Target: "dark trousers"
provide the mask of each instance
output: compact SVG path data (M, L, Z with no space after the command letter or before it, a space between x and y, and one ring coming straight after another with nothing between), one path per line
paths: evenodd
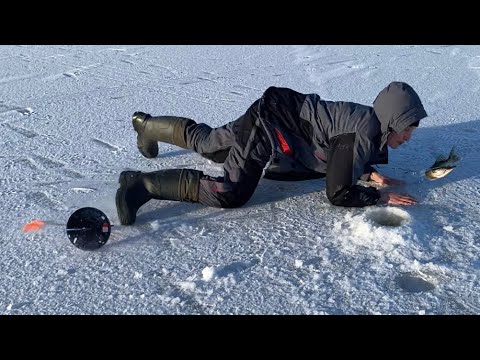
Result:
M262 175L263 170L270 160L272 153L271 143L265 131L258 118L258 108L260 100L256 100L239 119L218 128L212 128L205 124L198 124L190 126L186 129L186 140L188 148L215 162L224 164L224 177L203 176L200 181L199 196L199 202L208 206L227 208L233 208L242 206L250 199L254 192Z

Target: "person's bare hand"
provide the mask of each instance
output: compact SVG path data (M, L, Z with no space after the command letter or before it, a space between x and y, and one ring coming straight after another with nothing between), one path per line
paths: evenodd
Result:
M417 203L417 200L411 196L407 194L403 194L388 192L384 192L386 193L382 193L380 198L379 203L383 204L396 205L402 205L406 206L413 205Z
M384 185L393 186L400 186L405 185L405 181L398 179L393 178L384 176L383 183Z
M377 172L373 172L370 176L370 179L375 182L385 186L400 186L405 185L405 182L402 180L392 178L381 174Z

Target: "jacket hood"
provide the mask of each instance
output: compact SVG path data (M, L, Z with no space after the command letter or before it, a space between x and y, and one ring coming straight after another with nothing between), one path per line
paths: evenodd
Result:
M417 93L411 86L403 82L391 82L386 88L381 91L374 101L373 105L374 111L381 125L382 136L380 150L386 145L388 136L391 131L401 132L412 124L428 116Z

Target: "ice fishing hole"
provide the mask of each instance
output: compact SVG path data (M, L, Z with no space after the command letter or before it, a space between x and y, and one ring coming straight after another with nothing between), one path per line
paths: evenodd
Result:
M435 285L434 283L423 278L417 274L411 273L404 273L396 278L397 284L404 290L408 292L416 293L428 291L431 291L435 289Z
M366 215L368 219L379 225L384 226L397 227L405 224L410 222L411 218L409 214L405 211L401 209L393 207L387 207L385 208L379 208L371 211Z

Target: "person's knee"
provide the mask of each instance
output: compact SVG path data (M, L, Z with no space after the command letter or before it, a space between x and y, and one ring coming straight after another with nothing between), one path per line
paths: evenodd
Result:
M250 199L255 189L251 189L250 187L243 187L239 184L236 184L229 192L222 194L222 208L238 208L244 206Z
M222 207L225 208L239 208L243 206L249 201L250 197L246 198L248 197L240 198L242 197L230 197L226 199L225 200Z

